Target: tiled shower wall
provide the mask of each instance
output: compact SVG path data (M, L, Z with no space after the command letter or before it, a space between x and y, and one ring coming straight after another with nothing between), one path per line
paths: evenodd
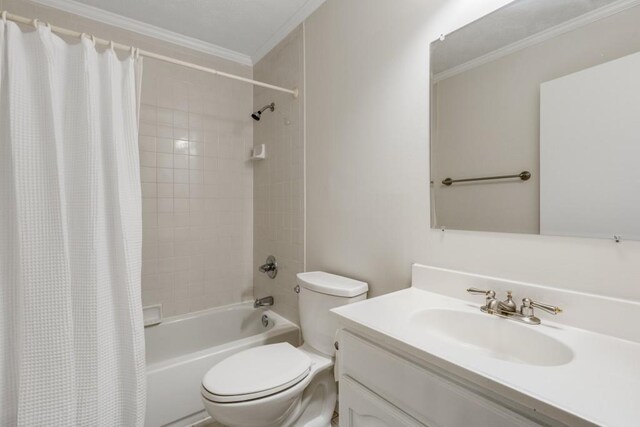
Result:
M145 305L162 303L165 316L238 302L253 298L253 170L248 158L252 140L252 86L162 62L145 59L139 140L143 197L143 255L142 299ZM248 77L252 76L253 68L197 52L24 0L0 0L0 9L28 17L36 17L42 21L131 45L187 61Z
M139 139L143 202L143 267L142 284L144 305L162 303L165 315L179 314L252 299L252 167L248 160L252 137L250 113L251 86L225 80L177 66L147 61L144 72Z
M254 67L254 75L256 79L285 87L297 87L301 93L296 100L289 95L256 87L254 91L254 109L258 109L272 102L276 104L276 112L265 111L260 122L254 123L254 145L265 144L267 158L256 162L254 169L254 259L256 265L263 263L268 255L273 254L278 261L279 271L275 279L270 279L264 274L256 272L254 276L254 290L256 298L273 294L275 301L274 310L295 322L299 322L297 297L293 290L296 282L295 274L304 271L304 180L303 75L303 29L301 25L260 61Z

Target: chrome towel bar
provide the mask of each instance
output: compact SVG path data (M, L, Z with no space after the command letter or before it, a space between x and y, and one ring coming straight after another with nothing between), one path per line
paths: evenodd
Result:
M528 171L524 171L520 173L513 175L494 176L477 178L457 179L447 178L442 181L443 185L450 186L454 183L465 182L479 181L492 180L506 179L515 178L519 178L523 181L528 181L531 177L531 173Z

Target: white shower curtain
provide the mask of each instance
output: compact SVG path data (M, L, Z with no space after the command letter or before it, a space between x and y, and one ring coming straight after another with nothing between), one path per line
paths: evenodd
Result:
M44 26L24 33L15 23L0 21L0 426L141 426L144 421L145 388L144 343L140 289L141 249L141 197L137 140L136 95L136 59L129 56L121 61L112 50L99 53L87 37L77 44L68 44Z

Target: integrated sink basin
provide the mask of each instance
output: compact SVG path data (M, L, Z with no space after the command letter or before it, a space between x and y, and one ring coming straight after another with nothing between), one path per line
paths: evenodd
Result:
M482 355L506 361L537 366L557 366L569 363L573 358L573 352L569 347L556 339L536 330L537 326L520 324L510 320L482 313L475 313L459 310L433 308L419 311L410 315L409 324L422 334L426 335L431 339L438 339L476 351Z

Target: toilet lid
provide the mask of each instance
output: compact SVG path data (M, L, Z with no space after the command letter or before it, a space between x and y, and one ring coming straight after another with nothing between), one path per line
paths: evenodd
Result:
M239 402L258 398L270 395L286 389L298 383L309 374L311 361L308 356L288 343L279 343L251 348L240 352L225 359L218 363L205 374L202 384L207 399L216 402Z

